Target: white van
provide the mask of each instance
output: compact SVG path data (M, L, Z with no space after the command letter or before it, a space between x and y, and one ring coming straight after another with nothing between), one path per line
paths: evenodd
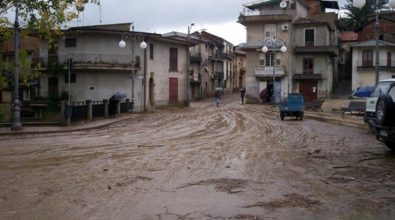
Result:
M366 106L364 118L364 122L370 124L368 125L372 125L375 124L376 116L376 107L377 101L379 96L383 94L387 94L391 84L395 82L395 79L388 79L384 80L381 80L377 82L373 91L370 96L366 100Z

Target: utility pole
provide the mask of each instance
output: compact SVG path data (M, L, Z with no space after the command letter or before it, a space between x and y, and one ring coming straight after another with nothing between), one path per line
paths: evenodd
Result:
M15 18L14 27L15 53L15 62L14 83L14 92L13 113L13 121L12 125L11 130L20 130L22 129L22 125L20 119L20 110L21 112L19 97L19 22L18 18L19 14L19 9L18 4L19 3L15 2Z
M188 40L187 57L187 89L187 97L186 106L189 106L190 104L190 90L189 86L190 82L190 55L189 51L190 47L190 33L191 29L194 24L195 23L191 23L190 27L189 25L188 27L187 42Z
M375 82L377 83L379 80L379 34L380 30L379 15L379 4L378 0L376 0L376 4L375 21L375 51L376 55L375 70Z

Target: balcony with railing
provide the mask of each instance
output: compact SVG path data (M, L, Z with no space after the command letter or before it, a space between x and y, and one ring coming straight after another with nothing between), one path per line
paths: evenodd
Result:
M223 79L224 77L224 72L221 72L217 71L219 72L215 72L211 75L211 79Z
M51 64L57 64L67 66L68 60L72 59L73 64L73 68L78 69L121 69L119 70L128 69L126 70L134 69L140 69L141 65L140 60L137 59L134 63L134 67L132 69L132 59L130 55L99 54L78 53L71 54L60 55L52 54L45 57L40 57L40 62L44 68Z
M240 14L238 19L241 24L243 24L253 22L276 21L291 21L294 13L292 10L288 9L271 9L251 10L245 8Z
M210 54L209 57L210 60L215 62L216 61L223 61L224 59L224 53L220 52L215 52L217 53Z
M200 73L193 73L190 78L190 83L193 85L200 85L202 81L202 74Z
M360 70L374 70L376 65L374 60L357 60L357 69ZM382 70L395 71L395 60L381 59L379 61L379 69Z
M273 67L271 66L256 66L255 69L255 77L260 78L268 78L273 77ZM285 66L276 66L274 72L275 77L284 77L285 75Z
M326 43L319 43L312 41L306 41L304 45L296 45L294 48L294 53L297 54L327 54L331 56L338 56L339 54L339 49L338 44L334 42Z
M296 80L321 80L325 78L322 73L323 73L323 71L322 69L318 69L306 68L305 70L304 68L302 73L298 72L295 72L293 76L293 79Z
M200 63L202 62L202 58L201 53L195 52L191 52L190 55L190 61L193 63Z

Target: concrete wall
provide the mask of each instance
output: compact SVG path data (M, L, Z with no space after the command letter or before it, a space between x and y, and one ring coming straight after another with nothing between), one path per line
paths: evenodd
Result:
M314 41L314 45L317 46L329 46L329 44L330 34L328 29L327 26L320 26L312 27L302 26L298 25L295 29L294 38L294 45L298 47L304 47L305 45L305 30L308 29L314 29L314 37L315 37Z

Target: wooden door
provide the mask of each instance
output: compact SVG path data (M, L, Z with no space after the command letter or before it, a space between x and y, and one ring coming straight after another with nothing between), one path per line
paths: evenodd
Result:
M173 104L178 102L178 78L169 78L169 103L173 103Z
M317 81L313 80L308 80L306 81L300 81L299 84L299 91L304 97L304 101L306 102L310 102L317 99Z

